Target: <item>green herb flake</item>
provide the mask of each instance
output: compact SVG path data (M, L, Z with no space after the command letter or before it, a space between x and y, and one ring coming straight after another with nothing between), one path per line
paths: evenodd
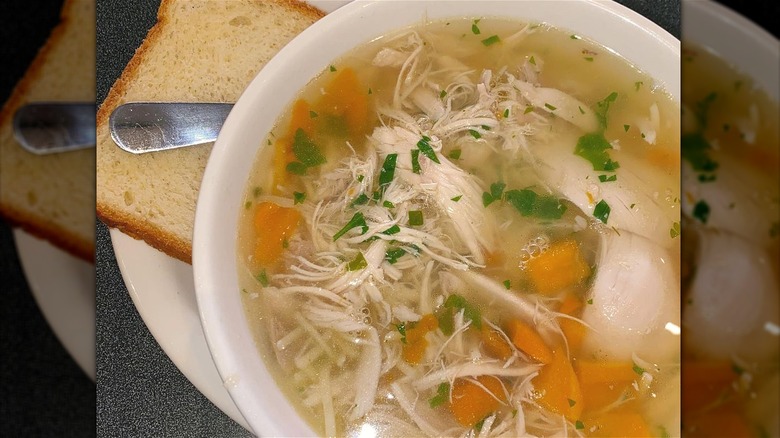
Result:
M640 91L639 90L643 84L643 81L638 81L634 83L635 87L635 90L638 91Z
M422 226L424 223L423 212L418 210L413 210L408 212L408 222L410 226Z
M584 425L581 420L577 420L575 423L575 428L578 430L582 430L584 429Z
M314 118L318 117L318 113L314 111L309 111L310 118Z
M534 111L534 107L530 105L527 105L525 109L523 114L527 114L532 112Z
M713 172L713 174L707 174L703 173L698 175L698 181L703 183L716 181L716 176Z
M484 419L479 420L473 427L476 432L481 432L482 429L484 425L486 418L482 418Z
M694 218L698 219L702 224L706 224L710 213L710 208L707 202L700 200L694 206L693 210L693 214Z
M456 160L460 159L462 153L461 149L454 149L449 153L448 157L454 160Z
M645 369L641 367L634 363L632 367L633 371L638 375L641 376L645 371Z
M261 187L254 187L253 192L253 196L254 198L258 198L262 193L263 191Z
M631 209L633 209L634 208L636 204L634 203L633 203L628 207Z
M630 125L626 124L624 124L623 127L624 127L624 131L627 132L628 132L629 128L630 130Z
M581 37L575 34L571 34L573 35L570 35L570 39L574 40L578 40L582 38Z
M366 268L368 264L362 252L359 252L355 258L347 264L347 271L355 271L360 270Z
M536 62L534 56L531 56L529 59L529 63L533 65L536 65Z
M334 65L330 65L329 70L331 71L329 72L333 72L337 71L336 67Z
M337 240L349 231L357 227L362 227L362 234L368 231L368 227L364 217L361 212L356 212L347 224L340 230L334 235L333 239L334 243Z
M371 95L372 93L372 89L370 88L368 88L368 95Z
M476 139L480 139L481 138L481 134L478 131L471 129L468 131L470 135Z
M327 161L320 151L319 147L307 136L303 130L299 128L295 134L292 149L294 156L299 161L288 163L287 168L288 172L300 175L304 175L308 168L323 164Z
M442 99L446 97L447 95L447 94L446 90L441 90L441 91L439 95L440 98Z
M444 309L451 311L449 313L450 321L455 312L464 311L464 319L471 320L474 327L481 329L481 314L479 310L468 302L465 298L457 294L452 294L445 300Z
M607 223L611 211L610 207L603 199L597 203L594 209L594 217L598 219L603 223Z
M365 176L363 175L358 175L357 178L356 178L358 182L362 182L364 180Z
M247 201L245 204L245 209L248 210L251 208L252 204L252 202L251 201Z
M399 258L403 256L407 252L402 248L391 248L386 251L385 255L385 259L391 264L395 264Z
M391 208L395 208L395 205L391 202L387 200L385 200L382 205L383 207L391 209Z
M567 209L565 205L561 203L557 197L549 195L539 195L531 189L523 189L521 190L513 190L507 191L504 197L522 216L534 216L543 219L560 219Z
M407 343L406 332L406 323L404 322L399 323L401 324L396 324L395 326L398 331L401 335L401 341L404 345L405 344Z
M613 171L619 168L619 162L612 161L607 151L613 148L601 133L590 133L580 137L573 153L589 161L592 165L594 171Z
M269 147L272 143L270 139L267 139L267 144Z
M300 204L304 202L306 198L306 193L300 192L295 192L293 193L294 199L294 205Z
M544 106L548 109L552 111L558 110L556 109L558 108L548 103L545 103Z
M400 232L400 228L397 224L392 226L386 230L382 232L382 234L389 235L398 234L396 233Z
M594 58L592 57L584 57L584 60L588 62L593 62L594 60Z
M681 229L680 222L675 222L671 225L673 226L670 228L670 236L671 238L675 238L679 236L681 232Z
M461 199L463 195L460 195L456 196L450 199L453 200L451 201L457 202Z
M497 182L490 185L490 192L484 192L482 198L484 207L486 207L496 201L500 200L503 194L506 184L502 182Z
M506 289L509 290L511 287L511 282L508 278L507 280L504 280L503 283Z
M593 300L592 298L587 300L587 304L591 305L593 304Z
M479 23L480 19L474 19L472 23L471 30L474 35L478 35L481 34L481 31L478 26L478 21Z
M411 155L412 169L413 173L418 174L422 173L421 172L421 168L419 162L419 156L420 150L416 149L411 151Z
M386 156L379 174L379 185L382 190L387 187L393 179L396 167L396 163L398 154L390 154Z
M440 165L440 162L429 142L432 140L428 137L424 135L421 140L417 142L417 146L420 152L434 162ZM414 163L414 156L413 161Z
M618 92L612 92L606 97L602 100L597 103L597 107L595 112L602 130L607 129L607 115L610 105L615 102L618 96Z
M266 270L262 270L256 277L256 278L260 284L264 287L268 287L269 283Z
M602 182L612 182L617 180L617 175L598 175L599 181Z
M437 394L429 400L429 405L432 409L442 405L449 400L450 385L447 381L438 385Z
M483 40L482 39L482 44L486 46L489 46L494 44L500 42L500 39L497 34L487 38Z
M282 243L282 247L285 249L287 249L289 247L289 243L288 239L284 239Z
M510 115L510 109L508 108L506 108L503 113L503 118L508 119Z
M576 401L571 399L568 399L568 403L570 407L574 407L576 405Z
M352 201L350 205L352 206L359 205L364 205L368 203L370 199L369 198L365 193L362 193Z

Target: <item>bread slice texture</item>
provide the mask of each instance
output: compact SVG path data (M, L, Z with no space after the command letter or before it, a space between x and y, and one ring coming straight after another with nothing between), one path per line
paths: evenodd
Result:
M119 149L110 137L108 120L113 109L128 101L234 102L271 57L299 33L323 16L322 12L304 3L291 0L163 0L158 13L158 20L109 92L97 114L97 214L103 222L177 259L191 263L193 226L198 192L212 144L137 155Z
M12 124L15 111L25 103L48 101L95 102L95 0L67 0L62 6L61 19L0 111L0 214L12 223L78 257L88 261L94 261L95 245L95 148L48 155L35 155L21 148L14 138Z

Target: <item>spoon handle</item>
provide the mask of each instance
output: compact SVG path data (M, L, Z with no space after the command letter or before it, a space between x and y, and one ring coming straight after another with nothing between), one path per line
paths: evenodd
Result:
M231 103L190 103L168 102L138 102L123 104L114 110L109 119L109 127L112 139L123 150L136 154L177 148L211 142L215 140L226 118L233 106Z
M14 137L25 150L38 155L63 152L95 146L95 125L96 105L92 103L70 102L37 102L21 106L14 114L13 125Z

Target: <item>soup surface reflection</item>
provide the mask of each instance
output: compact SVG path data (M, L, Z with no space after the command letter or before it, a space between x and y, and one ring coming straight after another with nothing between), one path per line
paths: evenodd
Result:
M259 350L279 383L317 432L331 436L524 436L660 436L679 433L679 107L664 90L622 58L584 38L544 25L485 18L430 22L375 40L335 61L303 90L262 143L247 190L238 237L241 292Z

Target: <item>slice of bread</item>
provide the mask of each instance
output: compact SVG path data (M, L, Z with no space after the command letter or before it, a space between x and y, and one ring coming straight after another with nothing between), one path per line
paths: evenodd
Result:
M89 149L41 156L32 154L22 149L13 136L12 123L15 110L27 102L54 101L95 102L95 0L66 0L62 8L61 19L0 112L0 214L14 224L87 261L94 261L95 209L95 149Z
M200 184L212 144L139 155L133 155L118 148L110 137L108 120L112 110L122 103L138 101L234 102L265 63L295 36L323 16L322 12L304 3L292 0L237 0L225 1L203 0L163 0L159 10L157 22L109 92L98 113L97 120L97 211L99 218L107 224L180 260L191 263L192 237L196 202Z

